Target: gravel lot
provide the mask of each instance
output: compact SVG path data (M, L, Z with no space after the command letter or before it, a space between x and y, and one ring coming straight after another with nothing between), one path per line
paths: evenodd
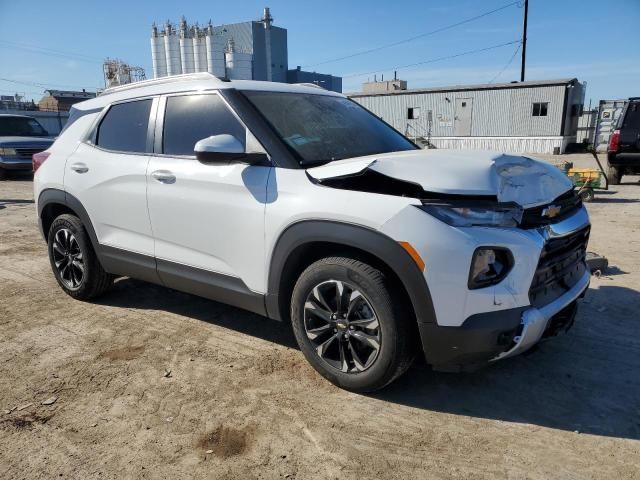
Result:
M573 330L530 353L473 374L436 374L420 363L385 391L374 395L351 394L331 386L310 368L296 347L289 327L227 306L130 279L121 279L110 293L94 305L75 301L61 292L51 274L45 246L37 230L30 178L0 182L0 478L268 478L396 478L480 478L529 479L640 478L640 177L625 177L624 184L596 194L596 201L588 206L593 222L590 250L608 257L611 268L592 283ZM571 156L577 165L591 163L587 156Z

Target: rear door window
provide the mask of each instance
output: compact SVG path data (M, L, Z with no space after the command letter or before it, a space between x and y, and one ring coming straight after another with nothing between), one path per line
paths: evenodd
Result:
M139 153L148 151L147 146L147 135L149 119L152 103L152 99L146 99L131 102L116 104L111 107L100 124L97 134L96 144L102 148L115 151Z
M216 94L202 94L198 95L185 95L168 97L165 110L163 140L163 153L168 155L185 156L193 156L195 145L198 141L213 135L227 134L233 135L242 145L246 147L246 129L229 109L221 98Z

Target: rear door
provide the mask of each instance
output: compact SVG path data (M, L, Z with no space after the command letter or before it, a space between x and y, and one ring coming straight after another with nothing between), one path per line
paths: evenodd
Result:
M147 169L153 144L153 132L150 121L158 99L146 98L111 105L101 118L91 140L81 144L66 162L64 183L66 191L77 198L88 213L101 246L111 247L123 252L131 252L144 255L153 260L153 240L147 207L146 194Z
M148 188L149 212L155 239L155 252L159 275L165 285L179 289L207 293L197 288L208 288L195 282L226 286L233 289L264 292L264 215L267 198L267 182L271 166L252 166L242 163L204 163L195 159L194 148L196 142L211 135L232 134L251 152L264 151L218 93L191 93L163 97L159 106L156 133L156 152L149 165Z

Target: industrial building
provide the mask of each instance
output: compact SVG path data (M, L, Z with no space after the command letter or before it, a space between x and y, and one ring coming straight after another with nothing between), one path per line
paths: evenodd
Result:
M125 62L119 59L114 59L106 58L103 64L103 71L105 88L109 88L139 81L146 80L146 74L144 68L137 66L132 66Z
M287 30L272 25L273 19L267 7L261 20L215 26L210 21L206 27L201 28L197 25L188 25L184 16L177 28L168 21L160 31L154 23L152 27L151 45L154 78L185 73L208 72L220 77L227 77L233 79L249 79L286 82L287 62Z
M575 143L579 118L584 100L585 85L574 78L569 79L417 89L406 89L406 83L399 80L389 81L379 86L365 85L362 92L349 94L350 97L417 142L430 143L438 148L482 150L495 150L522 153L564 153L568 145Z
M273 25L273 20L269 8L265 8L262 17L258 20L232 24L214 25L210 20L206 26L189 25L184 16L177 26L168 21L160 28L153 23L150 40L154 78L185 73L208 72L218 77L241 80L258 80L291 83L315 83L327 89L341 88L341 78L314 72L304 72L288 71L288 54L287 29Z
M92 98L96 97L96 93L92 92L88 92L83 89L82 91L45 90L46 95L38 102L39 110L44 111L67 111L76 103Z
M303 71L299 65L296 69L288 70L287 75L287 83L295 84L298 83L308 83L317 85L327 90L342 93L342 78L328 74L323 74L315 72Z

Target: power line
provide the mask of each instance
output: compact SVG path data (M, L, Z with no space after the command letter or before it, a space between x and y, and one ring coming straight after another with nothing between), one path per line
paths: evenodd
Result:
M517 0L497 8L469 18L456 23L452 24L421 34L405 39L356 53L323 61L313 64L304 65L303 68L313 67L352 58L358 56L367 54L396 46L439 33L456 27L479 19L521 3L520 0Z
M373 71L349 75L344 76L341 78L350 78L364 76L378 73L382 70L399 70L441 61L477 53L483 52L514 44L521 42L519 40L512 41L479 49L467 51L456 54L435 58L407 65L390 67Z
M490 84L492 83L503 74L505 70L509 67L515 58L522 45L521 41L520 43L517 47L512 55L508 61L499 73L494 76L489 82Z
M2 40L0 40L0 47L10 49L15 49L43 55L52 56L93 63L101 63L104 62L96 57L90 57L82 54L67 52L41 47Z
M42 95L42 91L38 90L21 89L19 90L10 90L0 89L0 93L3 94L9 94L13 95L18 94L18 95L25 94L25 95L29 94L29 95L33 94Z
M43 84L34 82L14 80L0 77L0 81L21 85L24 85L38 87L48 90L53 86L57 87L78 89L87 88L87 87L83 87L75 85L55 84ZM88 87L89 89L93 89L96 87Z

